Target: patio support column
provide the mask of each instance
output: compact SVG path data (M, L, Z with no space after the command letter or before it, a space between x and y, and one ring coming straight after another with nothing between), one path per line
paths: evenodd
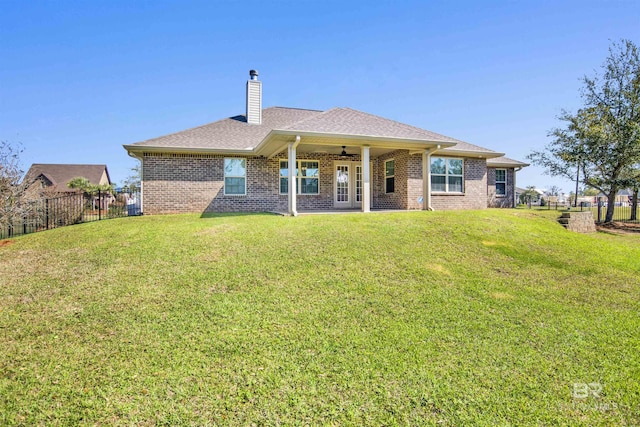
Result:
M519 168L514 168L513 171L513 180L512 184L513 190L513 206L511 207L516 208L518 205L518 201L516 195L516 174L519 170L523 169L521 167Z
M296 204L297 200L297 190L296 188L297 182L296 165L297 167L296 154L296 149L300 142L300 137L298 134L295 141L288 144L288 213L293 216L298 216Z
M439 144L437 147L425 150L422 154L422 170L423 174L422 179L423 183L423 210L434 210L431 205L431 181L430 177L431 173L430 169L431 159L431 154L437 150L441 148Z
M363 146L361 151L362 171L362 212L370 212L371 206L371 198L370 167L370 146Z

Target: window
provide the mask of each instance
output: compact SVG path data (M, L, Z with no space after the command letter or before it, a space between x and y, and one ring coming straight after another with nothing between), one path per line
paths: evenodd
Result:
M431 184L433 192L441 192L462 193L464 189L463 186L463 159L431 157Z
M296 169L294 174L296 177L296 187L297 194L319 194L319 161L300 160L296 162ZM281 194L288 194L288 160L280 160L280 172L279 185Z
M246 195L246 159L236 158L224 158L224 195Z
M395 164L393 159L385 161L385 193L393 193L395 189Z
M495 181L496 195L499 196L505 196L506 194L506 169L496 169L495 172Z

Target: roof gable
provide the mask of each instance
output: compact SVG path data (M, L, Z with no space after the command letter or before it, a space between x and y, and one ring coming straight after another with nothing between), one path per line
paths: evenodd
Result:
M111 183L106 165L74 164L32 164L24 179L30 184L40 177L44 177L59 191L68 191L67 184L71 179L78 177L83 177L89 180L90 183L96 185L100 184L104 174L109 184Z
M285 130L319 133L346 135L369 136L379 138L422 140L433 142L457 142L453 139L430 131L364 112L348 108L334 108L289 126Z

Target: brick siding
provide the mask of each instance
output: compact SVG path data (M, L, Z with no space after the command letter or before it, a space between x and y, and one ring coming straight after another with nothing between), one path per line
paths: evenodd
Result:
M432 207L437 210L466 209L483 209L487 207L487 168L485 159L470 159L464 159L464 194L432 193Z
M144 153L142 165L143 193L143 208L145 214L225 212L286 212L288 204L287 194L279 194L279 161L288 157L285 151L275 158L255 157L246 156L246 195L224 195L224 158L233 156L198 154ZM397 150L372 159L372 209L423 209L419 200L422 196L422 155L409 155L408 150ZM461 195L432 195L432 206L436 209L479 209L487 207L487 170L485 159L464 159L465 194ZM297 159L318 161L320 170L319 195L297 195L297 210L334 210L335 162L345 160L335 155L314 153L298 154ZM393 193L385 193L385 168L384 161L392 158L395 163L395 188ZM349 161L360 162L360 156L353 156Z
M509 208L513 207L514 197L514 176L515 172L513 168L487 168L487 189L488 207L501 208ZM500 196L496 195L496 169L506 169L506 191L504 196Z

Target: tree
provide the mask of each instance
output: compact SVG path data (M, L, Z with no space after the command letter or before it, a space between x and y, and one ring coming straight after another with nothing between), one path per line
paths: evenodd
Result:
M141 178L142 174L141 167L140 163L137 163L131 170L132 174L127 177L123 183L123 189L127 191L132 193L140 190L141 186Z
M581 97L585 105L574 114L563 110L559 119L566 123L565 127L552 129L549 134L552 140L543 151L535 151L528 156L532 163L544 167L550 175L563 177L570 180L576 180L576 176L585 185L596 189L607 196L608 204L605 222L612 222L616 195L619 189L629 185L629 181L626 176L634 169L640 160L640 61L638 49L632 41L625 40L611 45L602 73L590 78L586 76L581 79L584 85L581 91Z
M90 183L89 179L82 177L76 177L67 182L67 187L79 190L89 195L97 193L99 191L107 193L113 193L114 191L113 186L109 184L101 184L95 185Z
M23 172L20 166L20 156L23 151L21 144L12 144L6 141L0 141L0 230L9 228L9 232L15 221L22 219L27 209L26 204L22 202L26 188L25 183L21 183L21 179Z
M598 195L599 194L598 190L597 190L593 188L589 188L587 187L582 190L581 194L584 196L590 197L594 197Z
M535 186L528 186L526 190L520 196L521 202L522 204L526 204L530 203L533 199L537 199L539 193L536 191Z
M562 190L560 187L554 185L552 186L551 186L547 192L548 195L551 196L555 196L555 197L559 196Z
M87 178L81 177L76 177L72 179L67 183L67 187L70 188L79 190L85 193L90 193L92 185Z

